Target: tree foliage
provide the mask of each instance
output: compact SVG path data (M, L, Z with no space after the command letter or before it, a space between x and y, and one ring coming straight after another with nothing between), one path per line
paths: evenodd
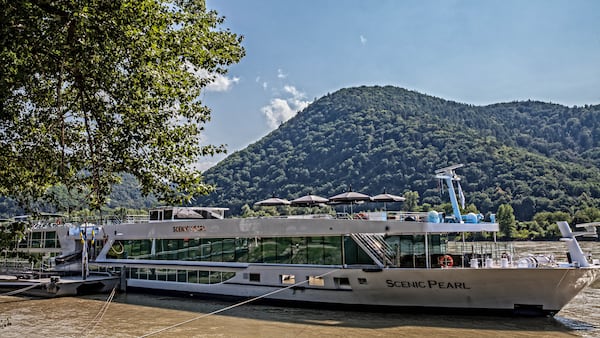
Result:
M408 191L403 194L403 197L405 197L405 200L403 204L402 209L408 211L418 211L417 209L419 201L419 193L415 191Z
M207 10L204 1L119 0L115 1L10 1L2 0L0 19L0 152L0 194L12 197L26 206L39 199L49 187L60 183L70 190L85 194L85 200L95 210L106 204L113 185L120 182L120 173L128 172L138 180L144 195L152 193L161 200L173 202L187 202L192 196L211 192L211 187L203 183L200 172L192 167L200 157L224 151L223 146L201 145L200 136L204 123L210 119L210 111L199 99L201 92L214 78L215 74L225 74L228 66L240 60L244 54L240 36L219 27L223 20L216 12Z
M500 232L506 237L504 238L511 239L516 237L516 221L513 208L508 204L503 204L499 206L496 217L499 227Z
M10 221L2 220L0 223L0 247L2 250L4 255L13 254L17 251L17 247L18 243L24 239L26 235L28 228L28 224L23 221Z

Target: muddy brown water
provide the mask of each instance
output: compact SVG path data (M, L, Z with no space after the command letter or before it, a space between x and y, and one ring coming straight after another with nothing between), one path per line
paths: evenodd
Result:
M438 337L600 337L600 282L598 281L574 299L554 317L539 317L535 318L398 313L355 312L246 304L212 315L208 314L230 307L233 303L205 299L162 296L139 293L129 293L117 294L111 302L107 302L109 295L98 295L49 299L33 299L21 297L0 297L0 337L219 337L415 337L419 336ZM539 253L556 252L557 259L561 259L563 243L535 242L517 243L517 251L523 253ZM587 252L591 252L595 258L600 258L600 242L582 242L582 248Z

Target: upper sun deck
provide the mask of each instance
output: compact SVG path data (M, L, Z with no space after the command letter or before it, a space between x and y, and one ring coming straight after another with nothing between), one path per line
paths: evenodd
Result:
M415 219L383 217L375 218L371 217L363 218L337 218L332 215L296 215L269 217L247 218L225 218L221 219L207 218L172 218L161 221L157 220L141 223L115 224L105 228L107 234L121 240L128 239L161 238L165 239L194 238L266 237L336 236L357 233L372 234L376 233L389 235L450 233L469 232L498 232L498 223L450 223L440 222L439 218L435 220L412 213Z

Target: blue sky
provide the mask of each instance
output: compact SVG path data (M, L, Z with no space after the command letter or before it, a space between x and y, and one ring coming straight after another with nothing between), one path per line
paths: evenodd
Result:
M317 98L345 87L368 85L393 85L454 101L479 105L530 99L569 105L600 104L600 1L592 0L413 1L387 0L207 0L207 6L226 18L222 27L244 36L243 45L246 49L246 57L206 91L201 99L212 109L212 121L205 127L204 142L212 144L227 144L229 153L242 149L264 136ZM210 167L223 157L203 158L202 168Z

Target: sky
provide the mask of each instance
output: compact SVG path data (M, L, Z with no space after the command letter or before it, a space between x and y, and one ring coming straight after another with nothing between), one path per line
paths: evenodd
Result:
M367 85L392 85L458 102L480 105L529 99L568 105L600 104L600 0L511 0L431 1L413 0L207 0L207 7L226 19L220 27L242 35L246 56L237 64L231 66L227 75L219 78L205 90L201 100L212 109L212 119L206 126L202 141L208 144L226 144L229 154L256 142L318 98L343 88ZM205 169L215 164L225 156L202 159L200 167Z

